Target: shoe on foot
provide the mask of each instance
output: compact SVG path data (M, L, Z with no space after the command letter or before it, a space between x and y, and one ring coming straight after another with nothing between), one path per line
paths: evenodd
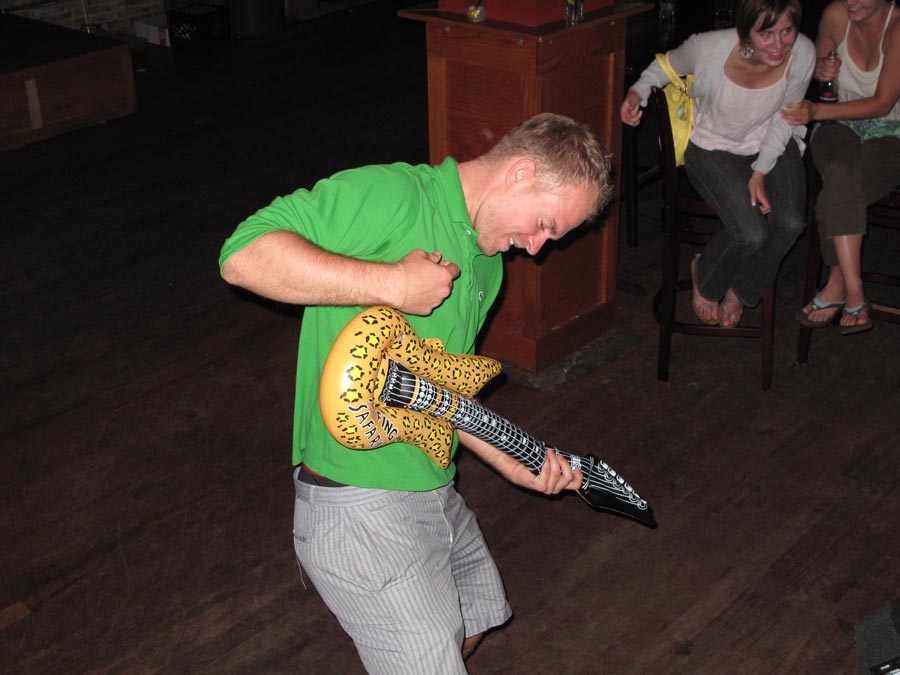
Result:
M718 302L705 298L700 293L696 279L696 265L699 258L699 253L691 260L690 267L693 291L692 298L693 310L696 316L703 322L708 325L718 325L721 309ZM705 318L702 313L704 309L709 311L712 318Z
M865 311L865 321L862 323L856 323L849 325L842 324L840 328L842 335L851 335L860 333L873 329L873 322L871 316L871 310L869 302L865 301L859 305L851 308L845 307L843 310L843 315L854 318L854 321L858 320L861 314Z
M839 311L845 304L844 300L829 302L821 299L817 292L813 299L805 306L793 315L795 320L802 325L811 328L821 328L833 322ZM834 309L827 319L816 321L809 318L809 314L820 311Z

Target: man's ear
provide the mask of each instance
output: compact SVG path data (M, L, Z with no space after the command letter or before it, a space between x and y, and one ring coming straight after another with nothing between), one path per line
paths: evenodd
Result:
M534 180L536 171L536 165L533 160L526 158L519 158L512 163L508 169L506 179L508 188L516 187L520 188L525 187L529 187Z

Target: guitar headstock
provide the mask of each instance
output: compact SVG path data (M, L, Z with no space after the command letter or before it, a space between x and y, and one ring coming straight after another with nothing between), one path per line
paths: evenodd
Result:
M593 508L631 518L650 528L656 528L657 524L652 509L647 501L640 497L626 481L605 462L592 455L580 458L584 480L577 493Z

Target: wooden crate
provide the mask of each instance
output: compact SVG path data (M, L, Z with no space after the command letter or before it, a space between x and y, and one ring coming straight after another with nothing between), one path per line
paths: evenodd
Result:
M94 124L132 113L137 109L131 53L128 45L108 38L10 15L0 15L0 150L5 150L50 137L69 130Z

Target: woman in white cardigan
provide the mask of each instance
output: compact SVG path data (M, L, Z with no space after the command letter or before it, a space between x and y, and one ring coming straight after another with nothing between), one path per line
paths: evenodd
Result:
M696 34L668 54L670 64L678 74L695 74L691 94L695 102L695 121L685 158L685 168L693 185L719 216L724 226L691 263L694 311L703 322L735 328L740 322L744 307L757 305L765 289L773 283L782 260L805 226L805 176L802 160L806 127L790 125L779 113L787 104L803 100L815 66L815 48L812 42L798 31L801 17L800 0L735 0L735 28ZM637 125L652 87L662 88L670 80L654 60L628 92L620 110L623 123Z

